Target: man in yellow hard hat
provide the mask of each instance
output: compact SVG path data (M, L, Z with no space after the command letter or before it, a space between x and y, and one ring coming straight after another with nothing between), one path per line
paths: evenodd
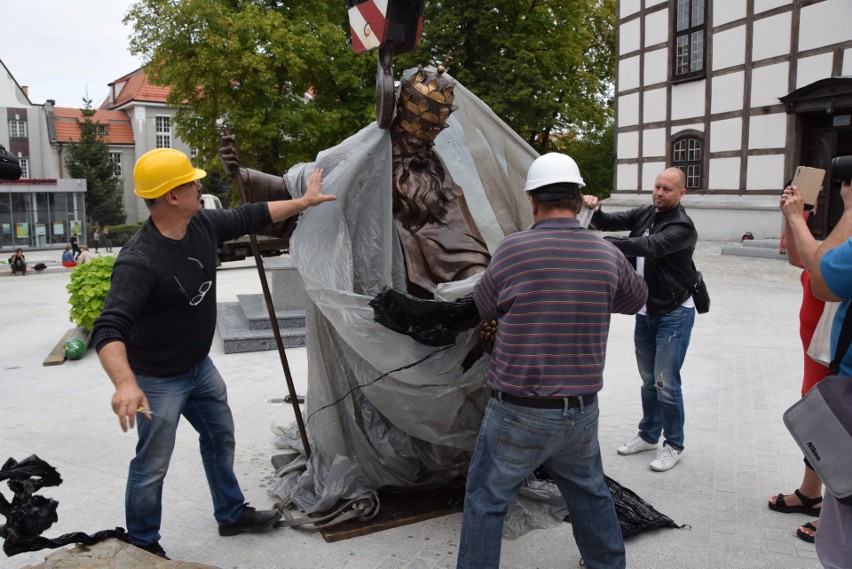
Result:
M235 441L233 417L227 402L225 382L208 356L216 323L216 260L217 244L298 214L313 206L336 198L321 192L322 170L316 168L309 177L305 193L297 199L249 204L230 210L204 210L201 206L201 180L207 172L193 167L185 154L169 147L148 152L138 159L134 169L135 193L145 200L151 216L122 248L113 267L111 287L102 312L93 325L93 340L103 367L116 387L111 404L124 431L137 425L138 441L135 458L130 463L125 502L127 527L132 544L165 558L165 552L159 543L162 506L162 484L168 468L181 414L199 433L201 454L221 536L266 529L281 517L277 510L257 511L246 503L233 469ZM136 424L137 413L145 418Z

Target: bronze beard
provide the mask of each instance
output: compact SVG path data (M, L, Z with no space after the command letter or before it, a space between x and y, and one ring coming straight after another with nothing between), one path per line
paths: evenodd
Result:
M428 223L446 225L447 205L452 198L452 188L444 185L446 177L442 161L433 151L434 143L413 138L395 124L392 128L393 184L393 215L410 233L415 233Z

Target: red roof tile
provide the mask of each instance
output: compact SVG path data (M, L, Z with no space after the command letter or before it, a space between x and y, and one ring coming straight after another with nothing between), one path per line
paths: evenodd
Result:
M107 127L105 141L111 144L134 144L134 139L131 124L127 113L123 111L97 110L92 118L93 121ZM61 143L70 142L80 142L80 124L84 121L81 109L54 107L57 141Z
M146 102L165 103L170 91L170 87L153 85L149 80L144 68L140 68L110 83L111 94L99 108L104 109L112 109L120 107L132 101Z

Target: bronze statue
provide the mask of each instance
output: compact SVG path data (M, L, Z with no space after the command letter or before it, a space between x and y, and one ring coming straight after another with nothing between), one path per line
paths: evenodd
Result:
M434 149L434 140L446 126L447 117L455 110L453 103L455 82L440 69L420 68L409 78L402 80L397 105L397 114L391 125L393 212L397 233L404 255L409 294L419 298L432 299L438 284L466 279L485 270L490 258L486 245L473 220L461 189L453 180L443 161ZM246 195L241 196L244 201L264 201L289 197L292 193L284 178L240 167L233 136L223 136L220 155L226 170L233 177L240 176ZM292 234L294 219L271 228L263 233L280 237Z
M395 101L397 114L385 129L377 121L333 147L320 152L313 162L294 165L280 177L240 167L233 137L223 136L220 155L228 173L239 178L243 201L299 198L314 168L323 168L324 191L338 196L334 206L303 214L290 241L290 257L305 285L308 390L302 415L312 453L306 457L298 426L279 429L278 448L290 447L301 453L302 467L286 468L271 491L307 512L325 512L340 499L381 488L419 488L438 485L463 473L477 433L486 396L482 381L487 365L477 331L479 316L464 303L490 259L488 247L532 222L521 188L529 165L537 154L473 94L438 67L406 69ZM424 308L417 316L403 309L393 325L380 318L376 302ZM288 226L270 228L262 234L288 237L297 220L291 219Z

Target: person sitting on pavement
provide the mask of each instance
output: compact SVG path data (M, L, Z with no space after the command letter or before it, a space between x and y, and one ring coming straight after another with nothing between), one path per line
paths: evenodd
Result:
M123 431L136 427L138 439L135 458L130 462L125 501L127 530L132 544L164 558L168 557L159 542L163 485L173 450L180 416L184 416L200 435L199 444L220 536L231 536L243 532L263 531L275 524L282 515L278 510L257 510L246 503L234 470L235 426L228 402L225 383L209 356L216 323L216 256L218 243L256 231L263 226L292 217L313 206L337 198L321 193L322 169L315 169L309 177L306 193L298 199L248 204L229 210L204 210L201 206L201 180L207 172L193 167L186 155L172 148L159 148L142 155L134 167L134 192L144 200L151 216L125 244L116 259L103 310L94 323L92 337L103 367L116 388L111 403Z
M81 251L76 260L78 264L83 264L91 261L95 258L90 251L88 246L84 245L81 249Z
M9 259L9 262L11 266L11 271L13 277L18 272L19 272L26 276L27 272L27 265L25 256L21 248L17 248L13 254Z
M74 258L74 254L70 246L66 246L63 253L62 252L61 262L64 267L71 268L75 267L77 264Z

